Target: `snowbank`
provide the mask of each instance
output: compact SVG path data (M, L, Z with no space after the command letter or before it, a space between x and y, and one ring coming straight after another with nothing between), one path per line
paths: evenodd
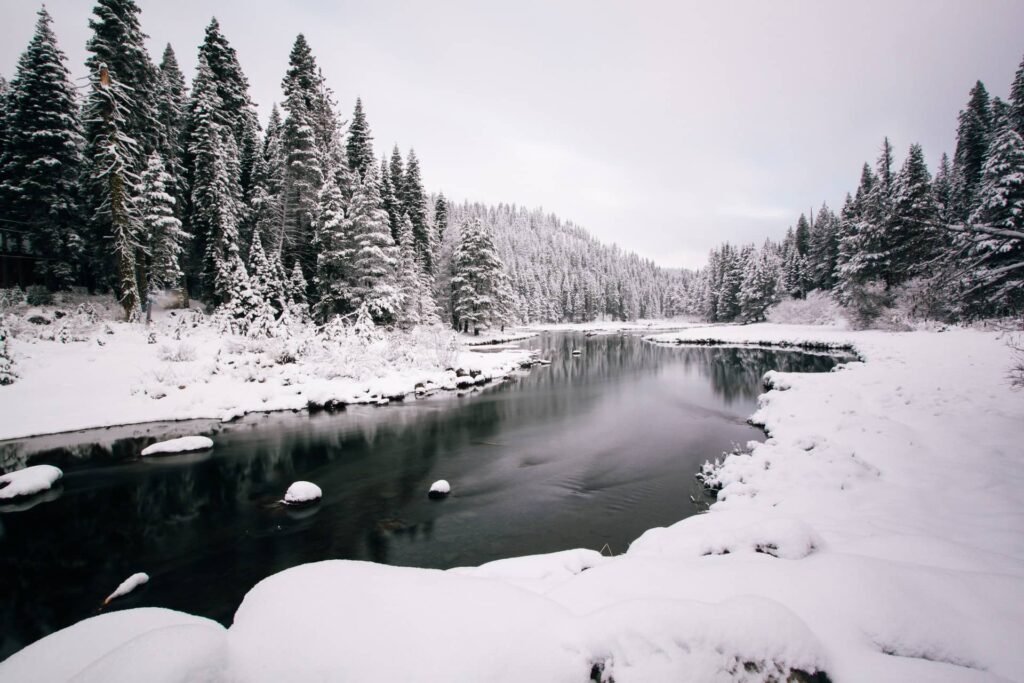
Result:
M59 468L48 465L36 465L5 474L0 476L0 500L4 500L33 495L48 490L64 475Z
M149 446L142 450L141 455L146 456L164 453L176 453L189 452L209 449L213 447L213 442L211 438L200 436L186 436L156 443Z
M309 503L321 499L322 495L322 491L319 486L307 481L298 481L291 484L287 490L284 497L284 502L288 504L296 504L294 505Z
M58 329L26 323L23 316L7 315L15 334L9 342L18 367L19 381L0 388L0 440L107 426L193 419L232 420L251 412L294 411L349 404L376 404L498 381L536 362L529 351L511 347L484 354L459 345L455 335L440 329L420 329L409 332L378 332L363 338L344 327L318 331L311 325L294 324L282 338L252 339L223 333L197 311L161 311L150 327L95 319L94 315L65 314Z
M441 572L333 560L296 567L265 579L247 594L228 632L192 630L187 644L218 681L327 680L450 680L641 681L787 680L793 671L824 672L837 681L1018 681L1024 671L1024 458L1024 393L1012 390L1006 376L1013 354L999 334L971 331L889 333L762 325L687 330L662 340L853 347L864 359L827 374L775 374L755 416L772 437L726 458L709 472L722 488L709 513L643 534L624 554L610 559L582 549ZM93 619L44 639L0 666L0 680L21 680L9 666L67 667L58 656L71 631L88 634ZM108 681L141 679L128 664L105 670ZM144 643L175 648L178 634L151 633ZM122 642L106 643L117 653Z
M430 486L428 494L429 493L431 497L443 497L449 494L451 490L450 483L446 480L437 480Z

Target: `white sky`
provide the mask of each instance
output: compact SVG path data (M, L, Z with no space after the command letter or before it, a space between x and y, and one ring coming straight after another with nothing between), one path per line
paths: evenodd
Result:
M823 2L819 1L641 2L583 0L494 2L353 2L322 0L137 0L155 61L169 41L190 79L205 26L214 14L239 57L264 121L272 102L280 99L280 83L296 33L305 33L346 117L361 95L379 154L395 144L418 151L428 191L443 190L449 198L541 206L581 225L603 240L618 243L666 266L701 266L709 248L723 240L748 241L781 236L801 211L827 200L837 211L846 191L854 189L862 162L874 160L883 135L889 135L901 157L911 142L922 143L933 169L942 151L952 152L956 118L974 81L981 78L992 93L1005 96L1024 50L1024 3L1017 0ZM92 0L48 0L47 5L73 74L82 77ZM38 5L24 0L1 0L0 9L0 72L9 77L31 35Z

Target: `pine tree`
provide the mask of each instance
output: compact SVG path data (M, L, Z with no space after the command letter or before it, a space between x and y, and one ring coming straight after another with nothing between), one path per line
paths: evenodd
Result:
M288 296L293 308L304 308L308 302L308 285L299 262L295 261L288 280L287 289Z
M448 226L448 210L447 201L442 193L440 193L435 203L434 224L434 232L439 243L443 241L445 232Z
M393 148L390 161L390 173L389 175L393 190L400 204L403 203L404 194L405 176L404 164L397 143Z
M960 112L957 134L957 143L953 161L955 177L954 187L957 218L961 221L966 220L977 204L976 198L983 171L991 133L991 112L989 96L983 84L979 80L972 89L967 108Z
M495 249L490 233L477 218L462 225L458 243L453 256L452 309L457 329L467 333L471 328L475 334L501 321L498 298L504 267Z
M249 83L240 66L236 52L222 33L218 20L214 17L206 28L203 42L199 48L199 54L210 70L220 103L218 111L218 123L227 126L234 138L236 145L240 150L244 149L246 136L258 129L255 107L249 95Z
M357 98L352 120L349 126L346 148L348 166L351 171L362 177L369 166L375 163L375 158L372 146L372 136L362 106L361 99Z
M81 136L75 92L51 27L51 18L45 9L40 9L34 37L19 60L16 75L5 98L5 139L0 160L0 200L4 219L17 225L27 232L33 254L40 258L35 263L36 276L51 289L66 289L73 284L76 266L84 247L77 230L81 218L77 190Z
M139 239L142 229L137 211L138 179L131 169L130 163L137 155L137 143L121 128L127 123L122 112L128 97L104 66L93 79L85 116L94 135L91 141L92 159L90 184L101 196L93 221L110 227L110 244L107 248L113 252L116 271L115 290L124 309L126 321L135 322L140 319L141 303L137 279L136 255L140 245Z
M307 108L306 98L301 90L295 89L284 105L288 113L284 124L282 140L285 159L282 206L284 252L299 261L305 273L313 273L315 266L315 256L311 248L313 235L312 224L315 215L318 195L323 184L325 175L320 162L312 116Z
M183 243L191 237L182 228L181 222L175 215L175 199L169 191L173 184L173 180L166 170L167 164L155 151L149 159L146 171L142 176L139 209L147 256L145 260L146 279L150 291L182 287L184 276L181 261L184 251Z
M406 168L401 188L401 200L404 212L411 222L413 227L413 234L417 255L422 261L427 272L432 274L434 270L433 261L434 241L430 226L427 220L427 212L426 199L421 181L419 165L414 150L410 150L406 164Z
M390 170L384 158L382 158L380 169L380 190L384 209L388 213L389 223L393 238L397 244L400 241L399 236L404 218L400 202L395 193L394 187L392 183Z
M297 99L301 99L307 122L310 126L319 164L324 174L345 163L343 156L339 156L338 135L338 123L332 97L305 37L300 33L296 39L289 57L289 67L282 83L285 96L285 109L291 114Z
M187 175L184 167L186 142L185 129L188 102L186 84L172 47L169 43L165 49L158 71L158 86L156 107L160 128L157 149L164 160L173 182L166 188L176 201L175 210L177 218L182 218L184 208L183 204L188 194Z
M932 186L933 191L939 214L939 220L944 224L954 223L954 201L953 170L948 155L943 152Z
M280 256L284 241L283 189L286 172L283 145L283 125L277 104L272 107L262 146L253 168L252 188L249 203L249 216L253 229L260 232L262 241L268 254Z
M892 269L892 202L894 179L892 168L893 163L892 146L885 137L877 163L870 189L858 205L857 250L858 277L863 281L872 280L883 280L888 287L893 284L894 273Z
M795 246L800 256L805 256L810 252L811 230L810 225L806 216L802 213L797 222L795 233Z
M936 223L939 216L939 208L936 202L921 146L913 143L896 179L893 191L892 214L888 238L890 258L888 281L896 285L917 275L930 275L934 273L941 243Z
M989 148L978 195L978 207L971 216L966 235L972 258L970 274L973 284L968 294L978 301L978 308L985 313L1006 313L1020 310L1024 303L1024 139L1008 124L997 135Z
M839 242L839 236L838 219L824 203L819 210L811 231L808 259L810 287L822 290L831 290L835 285L835 272L838 260Z
M1024 60L1023 58L1014 77L1010 92L1011 124L1020 135L1024 136Z
M324 322L335 316L348 313L355 309L356 296L353 287L354 274L352 268L355 251L354 236L349 233L345 213L346 202L333 176L328 176L320 194L317 219L315 223L317 255L315 281L318 299L314 312L317 319Z
M778 275L777 267L771 255L766 248L756 252L750 251L745 263L739 297L740 317L745 322L758 322L764 320L766 312L777 300L776 292Z
M354 240L354 255L352 261L353 304L357 307L366 305L376 323L385 324L393 322L400 303L400 295L395 284L395 271L397 264L397 248L391 235L388 218L380 196L376 165L371 163L363 179L357 181L347 211L345 230Z
M4 315L0 314L0 386L4 386L12 384L18 379L18 375L14 370L13 355L9 346L10 332Z

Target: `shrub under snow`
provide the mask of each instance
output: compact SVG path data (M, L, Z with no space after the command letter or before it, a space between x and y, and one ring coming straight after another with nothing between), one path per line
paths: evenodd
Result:
M830 293L816 290L807 294L805 299L786 298L770 308L766 314L768 322L779 324L797 324L830 325L841 324L844 320L841 309Z

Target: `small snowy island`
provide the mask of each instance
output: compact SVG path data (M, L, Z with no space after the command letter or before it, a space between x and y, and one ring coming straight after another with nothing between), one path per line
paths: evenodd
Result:
M0 476L0 500L8 500L31 496L49 490L63 475L63 471L54 466L46 465L35 465Z
M146 448L141 453L142 456L146 456L162 454L172 454L207 450L213 448L214 442L210 438L202 436L186 436L152 444Z
M285 504L292 505L306 505L319 501L322 497L322 491L320 487L308 481L297 481L290 485L286 492L283 500Z

